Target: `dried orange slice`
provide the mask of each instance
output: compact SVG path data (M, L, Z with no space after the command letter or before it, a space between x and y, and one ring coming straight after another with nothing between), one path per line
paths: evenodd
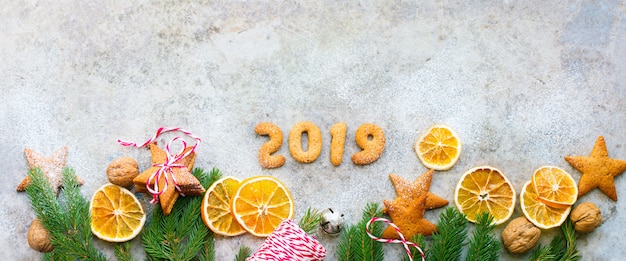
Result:
M294 202L291 194L284 184L274 177L268 176L256 176L242 181L240 186L233 198L232 207L233 214L237 220L247 231L256 236L263 237L269 236L284 219L291 219L294 214Z
M140 203L135 196L128 190L122 187L109 183L99 188L92 197L90 203L91 229L94 235L103 240L111 242L124 242L132 239L138 235L142 229L146 219L146 215Z
M438 124L430 127L425 133L420 136L415 145L415 151L418 157L426 168L438 170L448 170L458 161L462 147L460 138L453 129L445 125Z
M483 212L489 212L494 218L494 224L501 224L510 218L514 210L516 197L515 190L511 183L501 171L491 166L481 166L469 170L463 174L456 187L455 194L455 204L460 211L465 214L467 219L472 222L476 222L477 215Z
M237 221L231 211L231 203L233 197L239 188L241 181L234 177L226 176L214 182L207 190L203 198L201 209L201 217L206 226L214 232L221 235L228 236L235 236L245 233L246 231Z
M549 206L557 208L566 208L573 205L576 202L578 194L578 190L577 185L572 176L560 168L552 166L545 166L536 170L533 174L532 179L532 183L539 200Z
M536 226L543 229L547 229L560 226L565 221L569 214L572 206L565 208L554 208L547 205L539 199L531 180L525 183L525 184L520 195L520 202L521 208L526 218Z

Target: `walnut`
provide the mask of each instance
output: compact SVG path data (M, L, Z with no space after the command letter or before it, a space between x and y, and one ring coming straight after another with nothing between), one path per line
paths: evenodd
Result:
M42 223L36 218L32 222L27 235L28 243L31 248L40 252L50 252L55 248L51 243L51 235L49 231L45 229Z
M120 186L128 188L133 184L133 179L139 175L139 170L138 165L135 159L127 157L123 157L114 160L110 163L107 169L107 176L109 181L114 184Z
M535 226L524 217L518 217L510 222L504 229L502 233L502 240L506 248L512 253L518 254L523 253L529 250L535 246L539 239L541 234L541 230Z
M570 215L570 218L574 226L574 229L578 232L584 233L588 233L592 231L602 223L602 217L600 209L592 202L583 202L585 203L578 204L573 210Z

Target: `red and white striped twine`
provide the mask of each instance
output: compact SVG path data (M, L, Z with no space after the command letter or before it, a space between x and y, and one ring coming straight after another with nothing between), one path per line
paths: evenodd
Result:
M386 243L398 243L403 245L406 252L409 258L409 260L414 261L410 251L410 246L415 247L420 253L422 261L426 260L425 259L424 253L420 247L416 244L412 242L406 240L398 227L393 223L385 218L373 217L366 225L366 231L368 236L374 240L379 242ZM371 234L369 229L371 224L378 221L383 222L394 228L398 234L401 240L394 239L390 239L378 238Z
M246 259L246 261L314 261L323 260L326 255L326 250L317 240L306 233L293 221L289 219L285 219L281 223L266 239L262 245L253 255Z
M158 196L167 190L168 185L171 181L180 194L180 189L176 180L173 174L173 168L180 168L185 166L181 164L177 164L176 162L193 153L202 140L191 133L178 127L172 128L161 127L157 131L154 136L139 146L136 142L123 141L119 139L116 141L123 146L139 147L143 147L153 142L162 134L167 132L178 131L196 140L196 141L192 148L186 152L187 146L187 142L180 137L175 137L167 143L165 149L167 157L166 161L163 163L154 163L153 166L160 168L146 180L146 187L153 197L151 203L154 204L158 202ZM170 148L171 144L179 139L183 146L179 152L175 154L172 154ZM165 185L161 190L158 185L161 178L165 178ZM152 181L154 182L153 188L149 186Z

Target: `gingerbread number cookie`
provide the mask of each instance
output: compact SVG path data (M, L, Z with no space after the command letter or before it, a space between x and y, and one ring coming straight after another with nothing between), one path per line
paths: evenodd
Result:
M345 139L347 130L347 126L345 122L339 122L334 125L330 128L331 140L330 156L331 162L334 166L341 165L344 151Z
M313 123L306 121L302 121L294 125L291 130L289 136L289 146L290 152L293 158L297 161L303 163L310 163L316 160L320 154L322 149L322 137L320 129ZM302 134L306 132L307 133L308 139L308 146L307 151L303 151L302 144Z
M259 135L269 135L270 140L263 144L259 150L258 153L259 162L263 168L276 168L284 165L285 161L285 157L281 155L270 155L279 150L282 144L283 140L283 135L281 129L273 123L265 122L261 122L255 126L255 132Z
M355 164L359 165L363 165L371 163L375 161L380 157L384 150L386 140L384 135L384 131L377 125L368 123L360 126L356 131L356 142L359 147L363 149L361 152L356 153L352 156L352 160Z

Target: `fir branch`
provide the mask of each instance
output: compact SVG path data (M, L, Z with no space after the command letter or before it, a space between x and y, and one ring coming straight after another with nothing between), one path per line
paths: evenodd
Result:
M351 256L353 256L353 252L354 250L350 247L353 245L352 241L355 241L355 234L359 232L356 231L358 230L356 226L349 226L343 231L345 232L341 235L339 243L337 244L337 248L338 260L341 261L349 261Z
M92 237L89 212L89 202L81 195L75 174L73 170L67 167L62 170L62 184L63 188L60 192L60 199L57 198L46 176L37 168L31 169L28 174L32 181L26 189L32 207L43 224L46 229L49 230L52 236L52 243L55 247L53 254L47 255L44 258L66 259L71 256L77 259L88 260L106 260L105 256L92 245Z
M551 260L558 260L565 255L566 246L566 242L565 237L561 234L559 234L554 236L549 245L551 252L550 252L554 257L555 258Z
M205 189L208 189L213 183L221 178L222 178L223 174L220 170L216 168L212 168L208 174L208 176L202 169L198 168L194 168L192 172L193 175L198 179Z
M252 251L249 247L245 246L241 246L236 256L235 257L235 261L244 261L249 257L251 256L252 252Z
M488 260L497 261L498 259L501 246L499 239L495 238L492 234L495 227L493 223L493 216L488 212L483 212L476 216L476 225L469 242L469 248L466 260L471 261L477 261Z
M41 220L45 228L52 232L51 230L58 230L52 228L63 228L65 221L63 217L64 215L64 211L57 199L57 197L47 178L43 173L40 168L31 168L28 174L32 182L27 186L25 190L31 203L31 206L35 212L37 217Z
M91 218L89 212L89 208L90 202L81 195L79 188L80 185L73 169L64 168L62 181L63 191L60 195L60 201L66 206L70 225L66 232L71 240L71 244L67 246L74 250L67 252L74 255L78 258L85 260L95 258L99 260L105 260L105 256L98 250L94 246L92 242L93 236L91 229Z
M566 243L566 246L564 254L560 260L569 260L573 261L581 259L581 255L577 248L576 239L576 235L575 230L571 221L568 217L565 222L561 225L561 229Z
M314 209L308 208L298 224L306 233L311 234L318 228L322 219L322 215L320 211L318 209Z
M380 261L384 260L383 243L372 240L366 233L362 233L361 245L364 253L364 258L359 260L373 260ZM365 232L367 223L374 217L382 217L382 209L378 208L378 204L368 204L363 214L363 218L358 225L361 231ZM376 237L381 237L384 227L382 223L372 223L370 229L370 233Z
M356 225L349 226L341 236L337 251L339 260L384 260L383 243L372 240L367 234L366 225L372 217L382 217L382 211L377 203L369 203L364 207L362 220ZM380 237L383 230L383 225L380 223L372 223L369 231L375 236Z
M194 197L179 197L170 214L165 216L161 208L155 208L153 213L151 222L148 223L142 235L142 241L147 255L150 260L191 260L200 255L200 251L209 254L204 258L210 258L210 253L213 246L206 245L215 243L209 235L213 233L208 230L201 219L200 210L202 202L202 196ZM203 186L207 188L215 181L221 177L221 172L214 168L207 176L200 168L195 168L191 173L197 177Z
M133 261L137 260L132 256L131 250L132 246L132 241L127 241L125 242L116 244L114 253L117 260L122 261Z
M544 246L539 245L537 249L533 252L529 260L534 261L550 261L555 260L556 256L553 252L553 250L551 246L550 245Z
M202 221L195 226L193 230L191 230L189 234L188 243L186 249L181 249L183 260L190 260L194 258L200 251L203 246L209 242L206 242L206 238L209 232L209 230Z
M215 259L215 251L214 244L215 240L214 235L211 231L208 232L205 239L205 244L202 246L200 251L198 255L199 260L204 261L214 261Z
M41 260L48 261L63 261L61 260L69 261L73 261L76 259L72 257L67 255L67 253L63 253L59 251L53 251L51 252L43 253L42 258Z
M164 229L165 217L162 210L159 208L155 208L152 214L151 220L147 222L142 233L141 239L147 256L149 260L164 260L168 259L168 253L171 253L171 249L167 243L166 245L163 238Z
M438 231L434 233L432 237L433 241L428 251L427 260L441 260L445 261L454 260L459 260L461 255L463 246L466 244L465 240L467 236L467 221L464 215L455 208L451 207L447 207L440 215L438 225Z
M425 237L421 234L417 234L412 237L411 242L415 243L417 246L421 248L424 253L425 255L427 250L426 247L426 242ZM410 247L411 256L412 260L421 260L421 255L419 251L419 250L414 247ZM403 255L403 261L408 261L410 260L408 256L407 255Z
M206 243L205 240L209 231L202 221L200 213L202 199L201 195L196 197L186 197L178 204L174 206L172 212L182 213L179 217L176 227L183 228L179 231L181 235L187 235L187 245L177 244L172 244L178 247L177 253L178 252L181 260L190 260L194 258L201 248Z
M553 238L548 246L540 246L534 251L529 260L533 261L556 260L564 261L569 260L575 261L581 259L582 257L576 246L576 234L571 222L568 218L561 226L562 234L557 235Z

